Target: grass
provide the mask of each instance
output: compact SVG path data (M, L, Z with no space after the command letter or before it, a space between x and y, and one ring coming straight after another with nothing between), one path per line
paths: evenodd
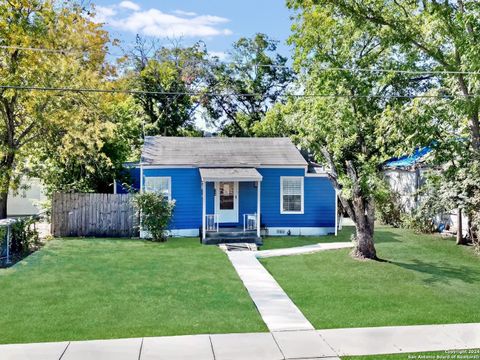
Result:
M261 250L268 250L273 249L286 248L309 245L321 243L342 242L350 242L351 231L339 231L338 236L330 235L317 237L307 236L295 236L275 237L277 236L265 237L263 240L264 244L261 248Z
M454 240L431 235L417 235L407 230L379 227L376 231L375 239L378 255L389 262L362 261L351 259L348 249L338 250L306 255L263 259L262 262L314 326L319 329L328 328L359 327L474 322L480 322L480 312L474 310L480 307L480 258L473 254L472 248L456 246ZM346 228L341 234L341 238L348 239L352 230Z
M0 269L0 343L13 343L116 338L208 333L255 332L267 330L235 271L224 254L217 247L201 246L196 239L171 239L166 243L156 243L134 240L64 239L50 241L44 248L8 269Z
M439 360L442 359L446 360L461 359L478 359L480 356L480 349L471 349L467 350L452 350L433 352L405 353L401 354L381 355L357 356L350 356L342 357L342 360L404 360L427 359L435 359Z

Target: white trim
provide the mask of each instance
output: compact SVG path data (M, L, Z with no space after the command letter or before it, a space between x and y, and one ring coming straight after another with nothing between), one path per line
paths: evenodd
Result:
M202 240L204 240L206 236L206 182L204 181L202 181Z
M268 236L287 236L288 231L290 231L290 235L295 236L321 236L325 235L334 234L336 228L332 227L268 227Z
M286 165L259 165L255 167L258 168L285 168L302 169L308 169L308 165L290 165L284 164Z
M256 178L243 178L241 179L233 177L231 178L204 178L204 181L209 182L252 182L263 181Z
M157 178L163 179L167 179L168 181L168 200L171 201L172 197L172 183L171 176L147 176L146 175L145 180L150 179L159 179ZM145 189L146 188L146 184L144 184Z
M144 179L143 166L144 165L140 164L140 193L143 193L144 189Z
M168 236L177 237L198 237L199 235L199 229L173 229L168 231ZM140 233L140 238L144 239L148 239L152 237L151 236L150 233L146 230L141 230Z
M145 164L140 164L140 166L142 166L146 169L152 170L157 169L166 169L185 168L199 168L199 166L189 165L163 165Z
M257 227L257 237L260 237L261 233L261 225L260 221L261 217L260 218L261 206L261 181L258 181L257 184Z
M339 235L338 234L338 191L339 190L335 189L335 236Z
M277 168L281 169L283 168L304 169L308 169L308 165L270 165L250 164L246 165L242 164L243 165L235 164L229 164L207 165L202 164L194 165L182 165L180 164L164 165L148 164L140 163L136 166L131 166L133 167L142 166L146 169L158 169L181 168L215 168L219 167L238 168L257 168L255 169L264 168Z
M304 177L302 176L281 176L280 179L280 214L300 214L298 215L304 214ZM301 179L301 210L299 211L284 211L283 208L283 179L287 179L285 178L292 179Z

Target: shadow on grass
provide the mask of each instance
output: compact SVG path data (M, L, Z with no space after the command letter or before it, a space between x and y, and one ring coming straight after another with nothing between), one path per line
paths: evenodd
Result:
M438 283L449 284L453 279L462 281L471 284L480 281L480 272L470 267L458 265L459 266L452 266L448 264L439 264L429 263L419 260L415 260L411 263L406 263L391 261L387 262L405 269L415 271L428 275L430 276L422 281L428 284L433 284Z
M375 230L374 237L374 241L376 244L383 243L395 243L402 242L398 239L400 236L390 231L382 229L383 230Z

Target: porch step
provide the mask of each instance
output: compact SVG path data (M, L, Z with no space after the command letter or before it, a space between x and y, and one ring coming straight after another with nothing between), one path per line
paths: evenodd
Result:
M206 238L230 238L249 237L256 237L256 231L249 231L243 232L242 230L239 230L235 231L228 231L210 232L206 232Z
M233 244L246 243L255 244L259 246L263 245L263 242L261 237L251 236L247 236L243 235L245 236L239 236L231 237L225 236L223 237L219 236L211 237L207 237L203 240L203 244L209 245L228 244Z

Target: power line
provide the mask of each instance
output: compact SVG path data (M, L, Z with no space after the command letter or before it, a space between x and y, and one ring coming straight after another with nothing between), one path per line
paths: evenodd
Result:
M444 70L409 70L387 69L378 69L358 68L327 67L323 68L318 68L319 71L325 72L330 71L353 72L389 73L394 73L414 75L426 75L430 74L435 75L480 75L480 71L466 71ZM19 50L44 52L65 54L68 53L83 53L83 50L75 49L55 49L31 47L26 47L10 45L0 45L0 49L15 49ZM266 64L260 64L252 66L276 68L284 68L291 69L291 66L286 65ZM120 55L107 52L111 57L120 58L124 58L128 54Z
M30 47L16 46L4 45L0 45L0 49L5 49L22 50L39 52L58 53L64 54L67 53L72 53L77 52L75 53L79 53L82 51L77 50L69 49L71 50L63 49L56 49L40 48Z
M334 71L357 72L366 72L389 73L395 73L416 75L423 74L423 75L434 74L447 74L452 75L450 74L459 75L461 74L466 75L480 75L480 72L470 71L448 71L436 70L438 71L433 70L429 71L430 70L407 70L385 69L378 69L356 68L344 68L333 67L329 68L320 68L319 71Z
M230 97L228 96L245 97L251 97L262 96L265 94L253 93L229 93L199 92L173 92L149 91L126 89L109 89L87 88L53 87L22 86L6 85L1 85L0 89L9 89L31 91L57 91L66 92L89 93L120 93L136 95L144 95L187 96ZM430 95L426 94L418 95L358 95L336 94L285 94L286 96L312 98L371 98L384 99L397 98L404 99L427 98L453 99L456 98L472 98L479 97L480 94L462 95L464 94L454 95Z

